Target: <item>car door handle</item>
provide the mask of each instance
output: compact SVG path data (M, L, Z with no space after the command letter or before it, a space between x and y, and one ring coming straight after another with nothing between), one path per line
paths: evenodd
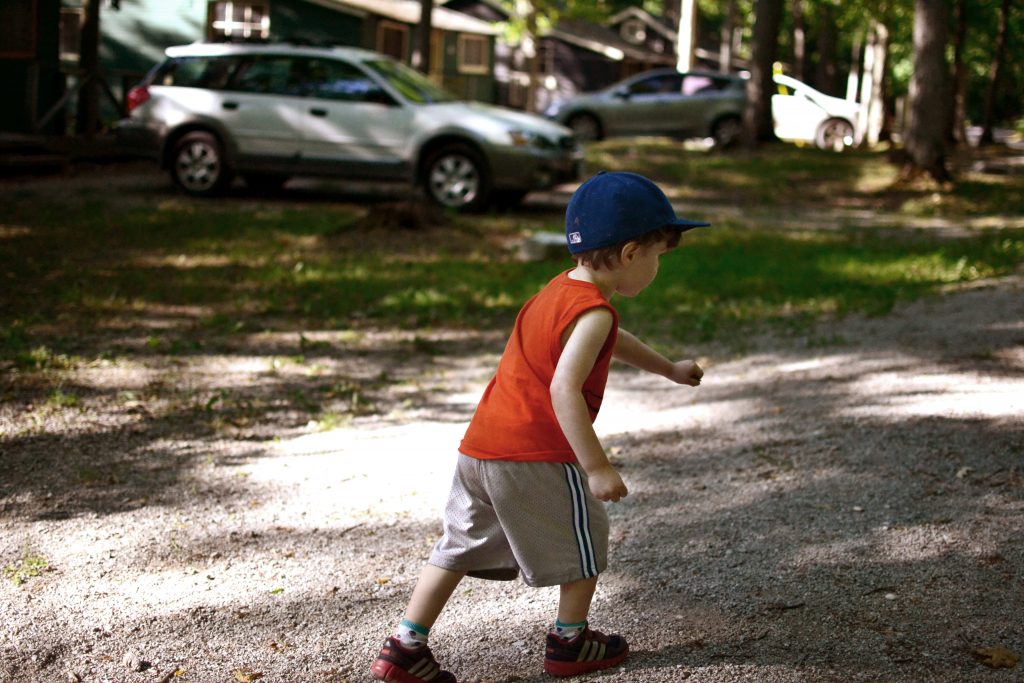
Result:
M238 110L239 106L238 102L232 101L226 101L222 103L222 108L229 110Z
M308 111L311 115L319 117L327 117L328 113L327 110L320 108L313 108Z

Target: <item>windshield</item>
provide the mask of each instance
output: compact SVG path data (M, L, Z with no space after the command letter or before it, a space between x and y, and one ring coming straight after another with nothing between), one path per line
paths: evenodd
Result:
M387 83L405 98L413 103L424 104L457 101L454 96L432 83L420 73L405 65L391 60L374 60L363 63L369 68L384 79Z

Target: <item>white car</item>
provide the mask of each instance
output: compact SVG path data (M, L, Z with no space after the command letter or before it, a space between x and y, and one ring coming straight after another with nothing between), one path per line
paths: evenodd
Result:
M491 203L514 204L529 192L579 178L584 155L570 130L538 116L482 104L457 101L417 72L383 55L355 48L316 48L286 45L200 44L168 48L167 58L128 94L128 117L118 123L122 140L157 158L182 190L197 196L217 195L237 173L256 189L278 187L290 177L309 175L403 181L425 188L428 197L445 208L476 209Z
M839 151L851 147L854 141L855 124L859 108L857 103L824 94L789 76L776 73L774 80L779 90L772 98L772 106L775 135L781 139L814 143L818 148Z

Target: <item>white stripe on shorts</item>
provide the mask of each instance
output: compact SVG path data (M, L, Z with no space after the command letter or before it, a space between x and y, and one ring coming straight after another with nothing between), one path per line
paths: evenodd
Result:
M579 472L574 465L566 463L564 467L573 505L573 525L580 556L582 574L584 578L590 578L598 575L597 561L589 526L589 518L584 487L586 486Z

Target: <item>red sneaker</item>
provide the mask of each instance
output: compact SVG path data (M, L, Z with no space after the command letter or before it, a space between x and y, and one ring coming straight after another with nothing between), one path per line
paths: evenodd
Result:
M401 683L457 683L455 676L450 672L442 670L428 647L413 649L404 647L393 638L389 637L385 642L371 669L371 675L376 680Z
M571 640L563 639L553 634L547 636L544 668L547 673L556 676L573 676L612 667L622 662L628 656L628 643L619 635L607 635L588 628Z

